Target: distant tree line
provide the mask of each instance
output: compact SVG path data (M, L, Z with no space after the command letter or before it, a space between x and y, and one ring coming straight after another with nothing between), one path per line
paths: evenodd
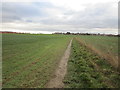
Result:
M0 31L0 33L8 33L21 34L31 34L33 33L25 32L19 32L7 31ZM43 33L39 33L37 34L41 34Z
M10 33L21 34L25 34L21 32L16 32L8 31L0 31L0 33Z
M110 34L104 34L96 33L98 34L92 33L74 33L68 32L64 33L60 32L56 32L52 34L56 34L69 35L93 35L106 36L120 36L120 34L116 35ZM0 33L9 33L22 34L30 34L32 33L28 33L18 32L6 31L0 31ZM43 33L39 33L37 34L41 34Z
M110 34L104 34L96 33L98 34L92 33L74 33L68 32L64 33L60 32L56 32L52 34L57 34L70 35L94 35L107 36L120 36L120 34L116 35Z

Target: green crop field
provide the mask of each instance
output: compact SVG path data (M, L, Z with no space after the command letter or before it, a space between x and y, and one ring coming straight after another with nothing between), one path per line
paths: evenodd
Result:
M56 66L64 52L71 38L69 36L57 35L40 35L14 34L3 34L3 43L2 41L3 49L3 71L3 87L8 88L13 87L43 87L45 84L50 78Z
M118 65L118 37L101 36L75 35L62 35L40 34L4 34L6 33L2 34L2 83L4 88L44 88L47 82L52 78L56 68L60 62L62 56L63 56L66 49L68 45L71 40L72 39L71 53L69 59L67 69L68 67L67 73L65 76L64 81L65 87L72 88L98 88L105 87L103 88L111 87L115 88L120 86L120 76L119 78L120 73L116 70L116 66Z
M101 58L97 55L91 52L83 45L76 39L74 39L72 45L71 55L70 59L68 63L68 72L65 78L64 82L66 87L69 88L113 88L117 87L116 88L120 87L120 78L119 74L107 61L102 58Z
M104 57L104 58L109 60L109 61L114 67L118 67L118 37L103 36L93 36L89 35L91 36L87 35L80 35L82 36L78 36L80 37L76 39L79 39L81 43L82 43L88 47L102 57Z
M81 34L80 38L85 41L86 44L90 44L94 46L96 48L100 50L105 53L109 53L108 52L112 53L112 54L117 56L118 54L118 37L114 37L110 36L112 37L108 36L91 36L87 35L89 36L86 35L82 36Z

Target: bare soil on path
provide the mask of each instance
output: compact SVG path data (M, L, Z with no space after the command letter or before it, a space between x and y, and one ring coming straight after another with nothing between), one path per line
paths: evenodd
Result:
M64 82L63 84L64 77L67 71L67 63L69 59L71 47L72 40L71 40L62 58L61 59L59 64L52 79L46 84L46 88L64 88Z

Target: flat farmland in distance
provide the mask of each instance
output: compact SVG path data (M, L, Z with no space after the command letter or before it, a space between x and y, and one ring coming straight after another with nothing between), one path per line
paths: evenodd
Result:
M41 35L21 34L2 34L3 42L2 40L3 49L2 53L3 52L2 56L3 60L3 73L2 71L3 78L2 76L3 82L3 86L4 88L8 88L12 87L13 88L18 87L16 88L22 87L26 88L27 87L36 87L38 88L43 87L50 78L55 69L56 65L58 64L60 59L67 47L71 39L71 36L65 35Z
M108 36L96 36L92 35L94 36L90 35L81 35L77 37L78 40L90 49L94 51L96 53L102 57L103 57L108 60L109 60L109 61L113 66L117 68L118 66L118 54L119 56L118 51L118 37Z

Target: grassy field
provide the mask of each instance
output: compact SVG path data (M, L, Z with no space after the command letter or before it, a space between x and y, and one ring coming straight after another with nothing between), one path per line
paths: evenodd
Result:
M9 88L11 87L15 88L16 87L43 87L50 78L56 66L64 52L71 38L70 36L58 35L40 35L14 34L3 34L3 72L3 87Z
M92 50L99 55L104 58L108 60L109 60L109 61L113 66L117 68L118 66L118 54L119 56L118 51L118 37L103 36L93 36L89 35L91 36L87 35L79 35L77 39L86 46L90 49Z
M91 52L83 45L78 41L80 40L74 39L72 45L71 55L70 59L68 63L68 72L66 76L64 81L66 88L116 88L120 87L120 77L118 72L105 60L101 58L97 55L92 52Z
M2 51L2 56L3 62L2 60L3 68L2 66L3 73L2 71L3 87L6 88L19 88L21 87L28 88L32 87L41 88L45 87L45 85L51 78L57 66L67 47L71 39L74 37L72 44L70 58L68 64L68 72L66 76L65 77L64 84L65 82L65 87L80 88L94 88L105 87L103 88L110 87L119 87L120 85L120 79L119 74L114 67L115 65L115 68L118 64L117 60L118 60L118 37L99 36L73 35L58 35L36 34L38 35L32 34L3 34L2 37L2 46L3 44Z

